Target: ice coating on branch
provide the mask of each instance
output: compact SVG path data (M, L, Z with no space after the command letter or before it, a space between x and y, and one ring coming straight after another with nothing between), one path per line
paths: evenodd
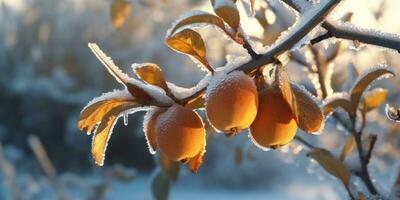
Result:
M98 46L97 44L93 43L89 43L88 45L89 47L106 68L109 72L112 76L113 75L116 80L121 83L126 87L126 84L130 84L142 89L152 97L158 102L165 105L169 105L173 103L173 100L167 96L164 90L156 86L146 84L135 79L130 77L126 74L121 71L118 66L115 65L112 59L105 54Z
M252 59L250 55L247 54L243 56L237 56L227 55L226 57L227 63L223 66L216 69L215 71L222 71L226 73L233 71L244 64L250 62Z
M187 88L181 87L169 82L167 82L167 84L172 94L179 99L183 99L193 95L194 94L200 91L207 86L212 76L211 74L207 74L203 79L198 82L195 86L191 88Z
M82 110L81 113L87 108L92 105L96 103L101 101L113 99L126 100L133 100L135 99L129 92L126 88L122 90L118 90L116 89L110 92L104 93L98 97L93 98Z
M290 38L295 37L293 36L302 30L303 30L306 25L308 25L308 22L320 12L321 8L326 7L326 6L331 3L328 1L324 1L308 9L305 13L300 16L297 15L297 18L295 23L284 32L281 33L281 35L271 47L264 48L264 49L259 53L264 54L268 52L272 49L276 48L280 46ZM296 50L298 48L305 44L309 43L311 37L309 36L305 36L304 38L297 43L296 44L292 49ZM312 30L311 35L315 34L314 30L313 32Z

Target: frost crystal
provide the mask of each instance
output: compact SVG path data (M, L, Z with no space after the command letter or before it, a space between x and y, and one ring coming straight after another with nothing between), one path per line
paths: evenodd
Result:
M90 106L98 102L111 99L129 100L133 100L135 99L129 92L126 88L123 90L114 90L111 92L103 93L101 96L93 98L82 110L81 112Z

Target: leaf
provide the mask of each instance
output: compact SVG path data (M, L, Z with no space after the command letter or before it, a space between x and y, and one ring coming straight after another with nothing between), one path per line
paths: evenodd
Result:
M361 192L358 192L358 199L361 200L367 200L367 198L365 194Z
M340 159L341 161L345 160L346 156L354 149L355 145L355 139L353 135L349 135L347 138L345 145L344 145L340 155Z
M224 22L221 18L212 14L205 12L201 12L201 14L193 15L183 19L175 25L167 35L167 37L169 37L174 34L179 29L185 26L189 26L191 25L203 23L215 25L216 26L223 30L226 34L227 32Z
M352 111L350 99L349 95L346 93L337 93L327 98L326 99L323 103L323 111L325 116L327 116L329 115L337 109L340 108L344 109L346 112L351 113Z
M200 96L193 100L188 102L185 106L187 108L193 109L191 110L198 109L204 107L205 103L205 99L203 94L202 96Z
M205 153L205 146L202 151L198 153L195 157L189 159L187 163L188 166L192 173L196 173L203 162L203 158Z
M137 84L135 84L135 80L131 78L130 78L119 69L114 63L111 58L106 55L97 45L93 43L89 43L88 46L99 60L104 65L111 75L113 75L116 80L121 83L125 85L130 93L135 97L138 99L145 101L149 101L153 99L146 90L141 87Z
M137 65L134 68L134 70L137 76L148 84L157 86L165 90L166 91L168 91L168 87L164 78L164 77L163 73L161 69L158 65L150 63L144 63L146 64Z
M283 66L279 65L278 64L275 68L275 79L273 83L273 86L279 88L283 97L290 106L291 108L294 106L293 97L293 93L292 88L289 77L286 70Z
M350 173L350 172L342 162L334 157L331 153L323 149L315 148L308 153L308 156L312 158L318 162L326 171L340 180L347 187L348 187L351 174Z
M92 155L97 165L102 166L104 163L105 152L107 147L107 145L112 133L112 130L117 120L121 115L121 113L130 109L138 107L142 105L135 102L124 102L119 104L114 105L112 109L105 113L100 113L94 112L100 115L103 115L100 123L96 130L96 132L93 136L92 143Z
M238 30L240 23L240 17L239 12L236 7L226 6L222 6L215 9L214 9L216 14L220 17L236 32L238 32Z
M158 116L166 110L158 107L147 112L146 113L144 117L143 125L143 129L148 147L151 154L155 154L157 149L157 145L155 131L156 121Z
M388 90L381 88L377 88L370 91L365 94L364 99L367 111L373 110L374 109L378 107L382 104L384 103L388 94Z
M117 29L121 27L129 16L131 12L132 7L129 1L123 0L112 0L111 6L110 9L110 16L112 24L113 27Z
M213 72L214 70L210 67L206 58L206 50L204 42L200 34L190 29L185 29L180 32L166 39L166 44L172 49L178 52L189 55L193 57L203 64L203 65L208 71Z
M251 15L254 16L255 12L255 7L254 9L255 5L255 0L250 0L250 1Z
M164 155L160 154L159 158L160 166L164 174L168 176L170 180L174 180L173 181L177 180L178 175L179 173L180 167L180 163L175 161L172 161L165 157Z
M151 185L152 193L154 197L155 200L167 200L168 198L170 187L170 181L167 176L160 172L159 171L153 179Z
M324 116L320 106L311 94L303 88L298 86L295 84L291 84L291 89L293 93L293 102L292 111L294 115L299 128L309 133L316 132L320 130L323 124L324 120Z
M351 98L350 96L352 108L353 113L355 113L358 107L361 97L363 93L368 87L372 82L382 77L389 76L393 76L395 75L393 71L389 68L384 66L380 66L373 68L363 75L359 76L351 90Z

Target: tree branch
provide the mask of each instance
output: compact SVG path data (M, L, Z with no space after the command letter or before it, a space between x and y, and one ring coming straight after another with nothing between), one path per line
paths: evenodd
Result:
M235 70L240 70L249 73L254 70L260 67L273 62L280 55L289 50L293 47L311 31L315 27L323 21L324 19L331 11L341 0L330 0L319 4L319 6L309 9L309 11L299 18L299 22L291 28L290 32L285 36L277 42L265 53L261 55L256 59L250 61L234 69ZM181 103L185 103L198 97L203 94L207 86L205 86L199 90L195 93L190 96L179 101Z
M357 27L349 23L336 23L328 21L324 21L321 26L328 32L311 40L311 44L315 44L326 39L333 37L344 39L352 40L356 40L363 43L379 46L396 50L400 53L400 35L387 33L377 30ZM295 0L281 0L291 7L297 11L301 13L307 9L301 7L299 1L304 5L308 3L303 0L293 1Z

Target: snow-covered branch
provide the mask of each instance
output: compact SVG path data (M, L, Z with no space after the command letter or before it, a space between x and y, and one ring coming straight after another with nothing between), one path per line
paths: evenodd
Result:
M400 52L400 36L395 34L386 33L379 30L361 28L349 23L334 22L328 21L324 21L321 26L328 32L310 41L312 45L326 39L333 37L344 39L352 40L356 40L363 43L368 44L379 46L396 50L396 51ZM281 0L291 7L297 11L301 13L307 10L307 6L311 6L310 3L304 0Z
M330 0L322 2L318 5L310 9L299 18L297 23L293 26L287 34L280 39L264 53L260 55L258 59L253 59L249 62L235 68L235 70L239 70L247 72L251 72L260 67L270 63L274 62L278 56L294 47L297 43L303 39L312 29L322 22L325 18L330 12L341 0ZM192 95L187 98L181 100L181 102L187 102L198 97L198 96L202 95L205 90L206 86L200 90L196 93Z

